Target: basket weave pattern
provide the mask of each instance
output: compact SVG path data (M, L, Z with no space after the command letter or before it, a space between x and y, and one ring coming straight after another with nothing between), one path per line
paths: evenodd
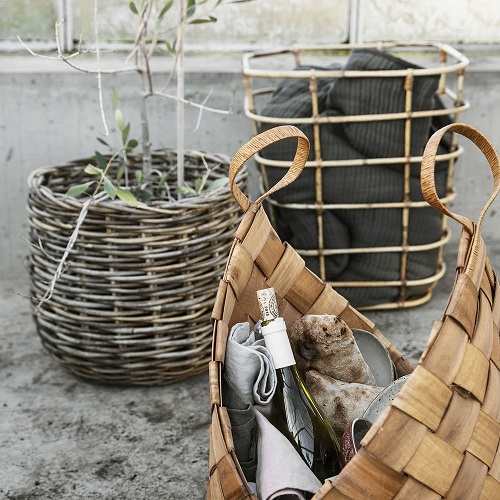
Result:
M303 177L295 188L310 195L286 193L266 198L272 223L283 239L298 239L294 247L321 279L343 293L362 309L388 309L415 306L430 300L432 290L444 273L443 248L450 238L445 216L431 232L421 234L417 226L428 218L436 218L421 196L415 176L421 161L421 150L427 139L416 133L427 119L439 128L450 121L457 122L469 105L463 98L464 74L468 59L447 45L437 44L385 43L374 45L339 45L315 47L294 47L283 51L249 53L243 57L243 78L246 90L245 113L253 122L255 135L273 126L286 124L298 126L310 139L312 148ZM363 70L301 66L303 59L314 57L337 62L356 49L366 49L399 52L405 57L425 57L427 68ZM255 156L262 173L261 193L265 193L288 166L288 153L294 153L284 146ZM453 139L446 147L442 144L437 158L441 166L440 196L447 205L455 196L452 181L454 165L462 150ZM298 106L305 115L295 116L274 104L266 111L270 96L285 82L295 89L307 80L309 89L300 101L295 93L283 102L282 106ZM352 101L347 106L349 113L321 113L327 87L335 88L339 83ZM424 79L435 79L439 98L445 107L416 104L420 82ZM342 150L344 142L327 143L334 127L338 136L356 133L367 146L355 154L347 147L346 158L336 152ZM359 185L369 175L389 178L381 184L401 183L399 194L374 186L364 195ZM390 88L401 102L401 108L387 112L377 102L395 106L389 95L375 95L381 88ZM398 132L388 151L378 146L384 127ZM371 219L376 226L385 224L385 238L367 235L366 226ZM349 178L350 185L345 191L353 195L340 199L333 186L339 186ZM280 69L287 57L296 63L298 70ZM378 267L386 268L385 277L372 270ZM356 85L359 91L346 90ZM417 144L416 135L424 141ZM307 238L301 236L307 230Z
M381 339L388 349L400 376L411 373L404 387L394 401L376 421L363 441L361 449L340 473L334 483L326 482L313 499L375 499L442 498L500 498L500 347L499 336L500 314L500 286L488 259L485 244L481 237L481 223L487 209L500 189L500 169L498 156L489 142L474 128L461 124L453 124L435 133L427 145L422 164L422 188L427 201L434 207L463 224L457 263L456 280L442 319L434 323L424 352L415 370L397 349L376 329L374 324L355 309L341 296L304 266L304 261L290 246L281 242L272 227L261 205L268 192L253 204L233 185L233 194L246 214L236 234L213 310L214 335L210 377L212 420L210 432L210 476L206 498L215 499L236 499L253 498L235 455L230 423L221 388L226 343L230 328L238 321L256 322L259 318L256 289L273 286L280 302L280 312L289 327L302 315L327 313L340 316L350 327L368 330ZM495 182L494 192L476 223L449 211L436 194L434 182L435 155L442 136L450 131L466 136L483 151L491 166ZM283 126L271 130L253 139L236 154L231 165L232 177L242 164L260 148L285 137L299 137L298 151L294 163L281 183L272 189L280 189L299 175L307 150L305 136L295 127Z
M38 333L45 348L58 360L80 376L98 381L128 384L161 384L173 382L205 370L210 357L211 331L209 324L210 313L234 231L242 217L227 186L207 197L185 198L177 202L157 201L130 207L121 202L106 200L91 204L68 261L68 266L58 280L52 298L40 306L34 315ZM83 167L92 160L85 159L60 166L36 170L29 178L29 197L28 204L31 247L28 262L34 307L44 295L67 245L82 207L83 201L63 195L69 186L82 182ZM201 155L193 152L186 155L187 175L198 177L207 172ZM175 167L176 154L173 150L154 153L153 162L157 169ZM214 155L202 155L212 168L226 161ZM228 173L224 168L211 174L211 180ZM246 173L237 180L245 185ZM138 157L132 165L139 169L140 161Z

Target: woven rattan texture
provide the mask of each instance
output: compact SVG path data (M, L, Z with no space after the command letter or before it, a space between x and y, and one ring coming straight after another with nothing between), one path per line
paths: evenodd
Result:
M424 352L415 370L398 350L377 330L373 324L323 281L305 267L303 259L288 245L281 242L260 205L250 204L236 234L213 310L214 331L212 360L210 364L210 392L212 407L212 422L210 432L210 477L207 490L207 499L236 499L253 498L235 456L230 424L221 387L226 343L230 328L237 322L259 320L259 313L255 293L258 288L274 286L278 296L280 312L289 326L303 314L326 313L339 315L351 327L371 331L383 341L396 364L398 376L411 374L397 398L376 421L363 441L361 449L342 471L334 483L326 482L313 499L375 499L441 498L500 499L500 347L499 336L500 314L500 286L488 259L485 244L481 237L481 222L489 202L476 224L462 217L464 227L460 242L455 283L442 319L434 323ZM495 190L491 202L500 188L500 174L497 155L489 142L472 127L457 124L437 132L430 141L424 156L424 173L432 177L437 147L443 133L452 130L466 136L479 146L490 161L495 179ZM433 204L433 180L423 180L422 186L428 200Z
M245 114L253 122L255 135L275 125L297 125L311 140L311 150L304 174L293 191L267 196L266 202L273 225L282 238L290 242L316 274L346 296L360 309L392 309L419 305L429 300L433 289L444 273L443 248L451 236L445 219L430 210L420 194L418 175L422 149L431 130L459 120L461 113L470 106L463 98L464 74L468 59L446 44L380 43L375 44L305 47L299 46L279 51L249 53L243 57L243 78L246 90ZM293 148L282 144L255 156L262 174L261 193L267 192L288 167ZM454 139L440 148L440 198L448 204L455 196L452 179L455 161L462 151ZM380 67L366 63L368 69L350 68L350 58L359 49L380 53ZM436 88L435 101L422 98L422 89L432 81ZM339 97L335 105L327 104L334 94ZM422 63L404 65L406 60Z
M210 313L234 232L242 217L227 185L210 195L174 201L155 200L132 208L121 202L109 200L91 204L68 261L68 266L58 280L52 298L37 309L34 315L38 333L45 348L58 360L80 376L98 381L127 384L161 384L173 382L206 370L211 348ZM31 246L28 261L34 308L44 295L72 234L85 198L64 197L67 187L80 183L83 167L91 160L81 160L70 164L37 170L30 176L28 204ZM200 154L192 152L186 156L186 178L205 175L206 169ZM175 168L175 151L154 153L154 168ZM222 164L210 176L212 180L227 174L227 162L217 156L203 155L210 168ZM246 173L237 179L243 188L246 183Z

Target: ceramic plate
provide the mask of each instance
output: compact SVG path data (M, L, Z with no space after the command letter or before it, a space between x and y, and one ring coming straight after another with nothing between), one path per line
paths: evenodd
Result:
M409 376L408 374L396 380L384 389L369 405L362 416L373 424L378 417L392 402L403 386Z
M376 385L380 387L386 387L395 380L394 366L387 350L377 337L367 331L359 329L352 329L355 340L364 359L375 377Z

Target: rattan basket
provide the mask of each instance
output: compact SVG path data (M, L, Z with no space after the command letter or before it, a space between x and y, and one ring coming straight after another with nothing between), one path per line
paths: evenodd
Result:
M100 382L154 385L174 382L206 370L210 359L211 341L210 314L235 229L242 217L227 184L210 194L167 200L169 190L175 190L176 151L166 150L153 153L153 170L158 171L159 179L168 171L172 171L170 181L155 184L163 193L133 208L118 200L102 199L91 204L68 259L66 268L57 281L51 299L40 304L63 256L86 198L72 198L65 195L68 188L87 181L82 168L96 160L89 158L33 171L28 180L29 192L28 201L30 251L27 259L34 319L41 342L52 356L77 375ZM207 183L227 175L229 160L221 156L191 151L186 153L186 180L203 176L211 169ZM130 175L142 166L141 157L130 156ZM248 176L243 171L237 182L244 188Z
M419 170L423 148L433 131L459 119L460 114L470 106L463 98L464 74L469 60L450 46L436 43L379 43L375 44L295 47L279 51L247 53L243 59L243 78L246 90L245 113L254 125L255 135L275 125L295 125L306 134L311 143L311 150L304 173L292 189L267 197L265 207L280 238L290 242L311 270L345 296L359 309L388 309L415 306L430 300L435 285L444 274L443 247L450 239L445 217L429 209L420 191ZM274 144L255 156L261 172L261 195L277 182L293 158L294 147ZM437 191L445 204L455 197L452 180L454 165L462 150L453 139L441 143L438 156Z
M422 169L422 187L426 200L435 208L463 224L458 254L456 279L442 319L433 324L427 344L416 368L412 367L400 352L378 331L373 323L350 305L347 300L305 267L303 259L287 244L280 241L262 207L262 202L268 195L293 181L300 173L308 152L307 140L299 130L289 126L278 127L252 139L235 154L231 166L231 179L250 157L269 144L289 136L298 137L299 144L295 160L281 182L252 204L233 183L233 193L245 214L236 234L213 310L214 333L212 359L210 366L210 389L212 417L210 432L210 475L206 497L213 500L253 498L235 455L230 422L221 386L228 332L236 322L259 320L256 289L273 286L279 298L280 312L289 326L303 314L338 314L350 327L368 330L381 339L388 349L400 376L411 373L405 386L390 406L380 415L363 441L363 446L332 483L327 481L315 495L314 500L326 498L351 499L433 499L437 498L500 499L500 350L499 335L500 313L500 284L490 265L481 232L481 224L486 211L500 189L500 168L498 155L485 137L468 125L454 124L436 132L429 141L424 153ZM447 130L466 136L482 150L491 165L494 178L494 191L476 223L450 212L440 200L435 190L434 177L435 157L439 143Z

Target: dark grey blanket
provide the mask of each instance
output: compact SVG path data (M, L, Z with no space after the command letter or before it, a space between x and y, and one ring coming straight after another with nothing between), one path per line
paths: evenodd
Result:
M400 112L405 110L404 78L362 78L318 79L318 94L319 108L322 116L334 116ZM404 156L404 119L340 124L322 124L320 130L321 155L324 160L340 160L366 158L387 158ZM402 210L398 208L377 209L329 210L323 212L325 249L398 246L402 244ZM387 164L374 166L323 167L323 203L366 203L403 201L404 165ZM326 277L328 281L383 281L400 279L401 252L379 252L362 254L343 254L326 257ZM261 110L262 115L283 118L312 117L312 110L308 79L286 79L280 82L272 97ZM317 211L300 209L275 208L277 233L297 249L316 249L318 244ZM430 208L411 208L409 224L409 245L432 243L440 239L442 231L440 214ZM344 67L345 70L384 70L417 67L386 52L369 49L355 50ZM272 195L280 203L315 203L315 169L306 168L298 179L289 187ZM336 288L356 307L396 301L399 295L399 287L346 288ZM444 107L436 94L439 76L418 76L414 80L412 107L413 111L430 110ZM421 155L428 139L433 131L451 122L448 116L413 119L411 129L411 156ZM427 278L436 272L438 249L409 253L406 274L408 280ZM266 158L289 161L293 159L296 143L290 140L280 142L266 148L261 155ZM411 164L410 197L412 201L423 200L420 185L420 164ZM443 196L446 190L447 161L436 165L436 184L438 195ZM266 175L271 186L284 175L283 168L266 166ZM312 126L306 124L299 126L311 142L310 160L314 160L314 140ZM318 257L305 257L306 264L313 272L319 273ZM406 299L425 293L428 286L408 288ZM439 152L448 151L445 140ZM261 123L261 131L272 127ZM299 69L312 68L302 65Z

